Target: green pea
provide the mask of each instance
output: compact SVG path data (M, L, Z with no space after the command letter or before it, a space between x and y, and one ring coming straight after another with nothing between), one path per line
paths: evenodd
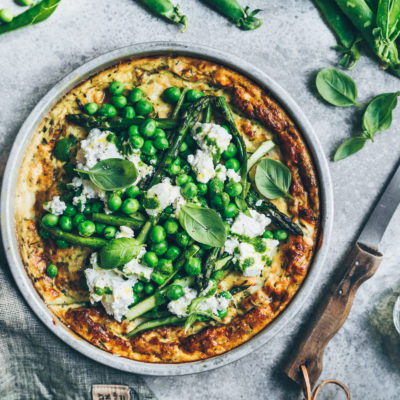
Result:
M88 220L84 220L86 221L82 221L78 226L78 231L81 236L89 237L90 236L95 232L95 225L92 221Z
M95 294L99 296L103 296L105 292L104 288L95 286L94 289Z
M157 266L158 261L158 257L155 252L149 251L145 253L143 257L143 261L148 267L153 268Z
M195 257L192 257L187 260L187 261L184 268L185 268L186 273L190 276L196 276L200 274L201 272L201 260Z
M99 114L106 117L113 117L117 115L117 111L115 107L113 105L106 103L102 105L99 110Z
M163 98L166 102L171 103L177 103L180 97L181 93L180 89L176 87L170 87L166 89L165 89L163 93Z
M136 103L135 110L137 115L147 115L151 113L153 109L153 108L150 102L146 100L140 100Z
M96 103L92 102L91 103L87 103L84 107L85 110L87 114L92 115L96 113L99 109L99 107Z
M58 248L63 249L67 249L69 247L69 243L68 242L64 240L58 239L56 242Z
M39 230L39 234L43 239L48 240L50 236L48 232L44 229L42 228Z
M155 155L157 150L156 149L153 144L151 140L146 140L143 145L142 150L143 153L150 156Z
M139 294L141 294L144 290L144 284L142 282L138 281L138 283L137 281L133 287L133 289L134 293Z
M191 199L195 197L197 194L197 187L194 183L190 182L186 184L181 190L182 195L187 199Z
M149 235L150 239L153 243L159 243L165 240L166 236L166 232L164 228L160 225L155 225L151 230Z
M233 203L229 203L225 208L223 212L224 219L225 218L233 218L238 214L238 210L237 206Z
M208 188L211 194L221 193L224 189L224 184L221 180L217 178L213 178L208 184Z
M164 226L166 233L171 235L177 233L179 226L177 222L173 219L169 219L165 222Z
M138 186L137 185L133 185L128 188L125 193L128 197L133 198L137 197L140 193L140 190Z
M139 101L143 98L143 91L139 88L134 88L130 93L128 97L129 101L133 103L137 103Z
M231 158L226 161L225 166L228 169L232 169L237 172L240 168L240 164L238 160L234 158Z
M88 215L90 215L92 211L92 208L90 204L86 204L83 211L83 214Z
M76 227L83 221L87 219L86 218L83 214L79 213L73 217L72 223L73 227L77 228Z
M147 283L146 285L145 283L144 292L149 295L150 295L154 293L155 289L154 285L151 283Z
M186 142L182 142L182 143L179 148L179 152L182 153L184 153L188 151L188 144Z
M173 269L172 260L164 258L163 258L159 260L157 267L163 274L167 274L168 275L172 273L173 271Z
M273 239L274 237L274 235L272 231L268 230L264 232L262 236L264 238L269 239Z
M119 95L117 96L113 96L111 100L113 105L118 109L120 109L124 108L127 104L127 99L125 96Z
M176 184L180 186L184 186L188 181L189 180L189 176L186 174L182 174L176 177Z
M234 197L236 197L240 195L242 191L242 187L241 183L232 181L231 181L226 185L225 189L229 196Z
M121 95L123 93L124 89L124 84L118 81L115 81L110 84L109 89L110 93L115 96L117 95Z
M101 223L95 223L95 233L100 235L101 234L103 233L106 227L106 225Z
M169 143L167 139L164 137L157 137L153 142L154 145L156 149L161 150L165 150L169 147Z
M167 171L169 174L173 176L179 174L180 170L181 172L181 167L179 165L175 164L172 164L168 167Z
M216 271L215 271L212 277L215 281L218 281L222 279L224 275L224 271L220 270Z
M113 134L115 133L110 133L107 137L107 141L117 146L118 144L118 139L117 135Z
M134 213L139 210L140 205L137 199L129 198L125 200L124 200L121 208L122 212L129 215Z
M173 214L174 210L173 206L171 205L169 206L164 209L164 213L168 215L169 215Z
M186 94L186 101L190 102L191 103L196 101L205 95L203 93L199 91L194 89L190 89Z
M218 193L211 197L211 203L212 207L218 210L222 210L226 208L228 205L230 201L229 195L227 193L223 192L222 193Z
M144 138L149 138L153 136L155 134L156 128L156 121L153 119L147 119L140 125L139 130L142 136L146 137Z
M172 260L174 260L179 257L181 253L180 249L176 246L170 246L165 254L165 258Z
M232 158L236 155L237 151L237 148L235 144L234 143L230 143L227 148L222 154L222 157L226 159L228 159Z
M282 229L277 229L274 233L274 238L278 240L283 240L287 239L288 235L286 231Z
M129 141L133 148L137 149L141 149L143 146L145 141L144 140L141 136L137 135L130 135L129 140Z
M56 265L51 263L48 266L46 271L48 276L52 278L56 277L58 273L58 269Z
M64 215L60 218L59 223L60 228L64 231L66 231L68 232L72 230L72 221L70 217Z
M175 239L177 244L181 247L187 247L189 243L190 239L189 235L185 232L181 232L177 234L176 235Z
M136 115L134 107L130 106L128 106L123 109L123 114L122 114L124 118L129 119L133 119L135 116Z
M128 130L129 135L140 135L139 128L139 126L135 125L131 125L129 128L129 132Z
M54 148L54 153L56 158L61 161L68 162L70 159L70 154L71 148L75 142L73 139L68 138L64 138L57 141L57 142Z
M70 204L66 204L66 209L65 209L63 214L69 217L73 217L76 213L76 207Z
M140 300L140 296L136 293L134 291L132 298L132 303L127 307L130 308L137 304Z
M165 278L162 273L161 273L157 271L153 271L151 274L151 280L155 282L156 284L161 285L165 282Z
M46 213L42 218L42 222L45 227L50 227L48 228L55 227L58 223L59 217L53 214L50 213Z
M120 208L122 204L122 200L121 197L115 194L114 194L112 195L111 195L108 201L108 206L111 211L116 211Z
M13 19L14 18L12 12L8 9L5 8L0 10L0 21L7 23L11 22Z
M116 227L112 226L108 226L104 229L103 234L106 239L113 239L115 236L117 231Z
M155 253L159 256L160 256L166 253L168 249L168 244L166 240L164 240L158 243L154 243L151 247L151 251Z
M227 308L224 310L218 310L218 315L220 319L222 319L226 317L228 313L229 309Z
M172 285L168 288L167 293L167 297L171 300L176 300L183 296L183 289L181 285Z

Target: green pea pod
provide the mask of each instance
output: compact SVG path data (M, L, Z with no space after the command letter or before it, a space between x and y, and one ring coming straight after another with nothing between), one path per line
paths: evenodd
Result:
M49 17L55 10L59 4L61 0L42 0L37 3L26 11L20 14L16 17L9 23L0 25L0 34L6 33L27 26L39 23L43 21Z
M343 54L339 64L345 68L350 69L354 68L360 56L358 48L358 43L362 40L357 35L356 30L350 21L338 6L334 0L314 0L314 1L320 10L328 24L336 35L340 43L341 44L333 48Z
M172 22L178 24L184 24L183 33L187 28L187 21L188 21L186 16L179 13L179 6L174 7L172 3L168 0L139 0L143 3L156 14L167 19Z
M232 21L235 25L241 29L246 30L253 30L259 28L262 24L262 20L254 16L262 10L257 9L249 13L249 6L243 9L237 1L238 0L203 0L212 7Z

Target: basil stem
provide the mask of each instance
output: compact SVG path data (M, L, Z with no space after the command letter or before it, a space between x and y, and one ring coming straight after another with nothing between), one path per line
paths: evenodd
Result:
M47 19L55 10L59 4L61 0L42 0L37 3L24 12L15 17L11 22L4 24L0 24L0 34L6 33L27 26L39 23Z

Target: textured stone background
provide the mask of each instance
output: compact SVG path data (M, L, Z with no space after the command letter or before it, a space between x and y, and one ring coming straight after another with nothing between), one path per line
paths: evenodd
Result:
M253 8L264 8L264 25L255 32L242 32L197 0L181 1L182 8L190 19L189 30L182 35L175 26L165 23L150 15L134 0L65 0L49 20L39 25L0 36L0 170L2 174L11 146L20 126L39 99L66 74L90 59L116 48L138 42L168 40L187 41L211 46L244 58L263 70L282 85L302 107L317 132L326 155L329 159L338 143L358 131L362 111L357 108L340 109L327 106L316 96L313 81L319 68L335 65L338 58L331 48L336 42L309 0L286 0L282 2L256 0L249 2ZM312 309L348 248L397 161L400 153L400 109L394 112L393 126L389 131L378 134L374 144L368 144L362 152L339 163L330 163L334 189L336 215L331 246L320 283L302 311L282 332L256 353L223 368L198 375L179 377L145 377L148 383L161 400L190 399L296 399L301 397L297 387L282 375L280 364L294 342L302 322L312 316ZM381 245L385 258L375 277L363 285L359 291L348 319L341 330L333 339L325 351L323 378L339 378L348 385L355 399L399 399L400 336L396 336L391 320L392 305L395 294L400 293L400 213L396 213ZM363 56L355 70L350 73L359 86L359 102L366 103L376 94L400 89L400 81L379 69L371 58ZM336 390L328 388L321 398L343 398ZM1 0L0 4L21 11L9 0Z

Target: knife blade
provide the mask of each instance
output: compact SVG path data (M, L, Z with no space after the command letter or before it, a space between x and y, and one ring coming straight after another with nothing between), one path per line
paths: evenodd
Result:
M285 373L293 380L305 387L306 379L302 372L306 367L308 383L313 387L320 375L322 370L324 348L341 327L345 321L351 309L354 297L361 284L373 276L381 262L383 255L378 251L381 240L390 221L400 202L400 161L397 167L368 218L359 236L348 255L342 262L341 268L337 272L328 292L324 294L313 313L310 321L304 328L296 342L284 367Z
M357 242L361 243L374 249L379 249L379 246L387 227L400 202L400 162L397 167L385 189L368 218L358 238Z

